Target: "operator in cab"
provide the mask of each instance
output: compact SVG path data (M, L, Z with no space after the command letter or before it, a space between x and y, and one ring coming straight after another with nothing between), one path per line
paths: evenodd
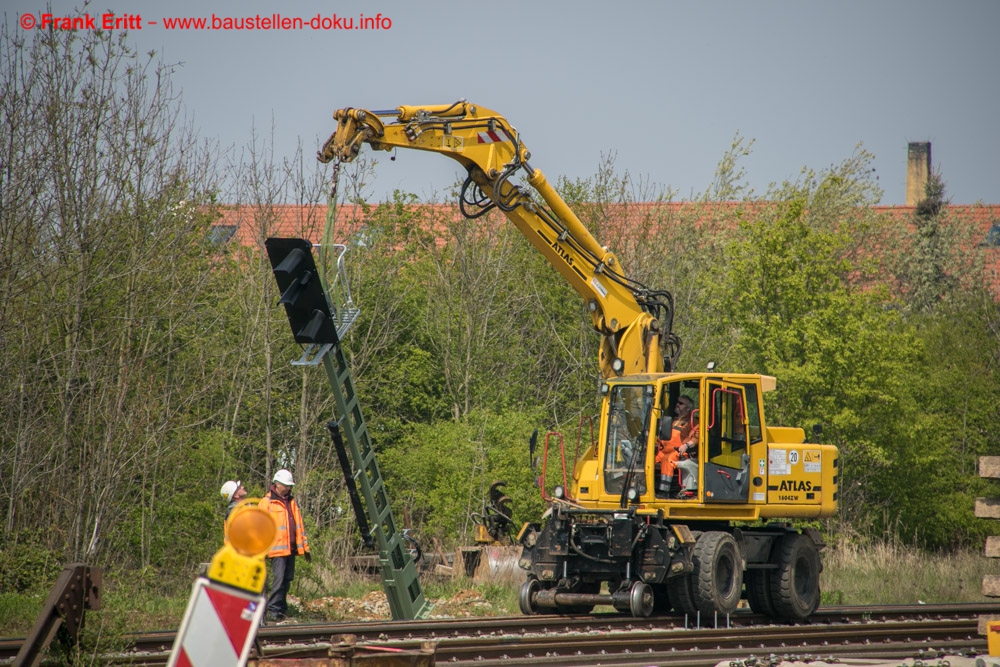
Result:
M677 490L675 483L675 472L682 455L682 448L686 452L692 442L697 446L698 433L691 416L694 409L694 402L692 398L682 395L677 399L674 409L675 417L670 421L671 427L669 434L664 432L664 428L669 421L665 419L661 420L661 427L658 436L656 461L659 465L660 478L657 485L656 496L668 498L673 497Z

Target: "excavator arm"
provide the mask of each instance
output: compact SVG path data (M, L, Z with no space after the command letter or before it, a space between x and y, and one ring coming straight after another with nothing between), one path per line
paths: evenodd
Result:
M521 141L518 132L497 112L462 101L450 105L402 106L395 109L374 111L347 107L334 112L337 128L317 156L321 162L351 162L366 143L376 150L415 149L441 153L461 163L468 174L462 189L459 209L468 218L476 218L498 207L585 300L594 328L603 336L599 361L603 377L674 370L681 341L672 333L673 301L669 292L652 290L627 277L614 254L599 244L539 170L529 166L530 153ZM526 187L510 181L521 170L526 183L542 198L537 202Z

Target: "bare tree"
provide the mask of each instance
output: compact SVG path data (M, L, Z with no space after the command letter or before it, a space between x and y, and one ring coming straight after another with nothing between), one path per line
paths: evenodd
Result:
M204 243L209 219L202 205L211 187L212 164L180 120L178 101L169 83L170 67L132 50L124 33L39 31L31 43L12 37L5 26L0 49L4 65L0 74L3 166L0 184L0 289L2 293L0 402L13 427L0 434L0 493L5 511L4 525L13 540L44 530L46 545L73 558L96 558L105 542L139 542L142 561L150 560L150 524L155 523L159 491L171 473L161 468L163 449L183 445L176 437L193 397L184 374L169 376L184 367L186 337L204 293L210 256Z

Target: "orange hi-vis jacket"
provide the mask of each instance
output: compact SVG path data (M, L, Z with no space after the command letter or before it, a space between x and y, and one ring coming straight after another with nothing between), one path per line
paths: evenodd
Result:
M294 534L296 546L296 555L302 555L309 551L308 541L305 532L300 511L297 503L291 495L287 500L283 500L269 491L257 506L271 513L277 524L277 533L275 541L266 555L270 558L292 555L291 544L291 535Z
M692 430L691 419L675 421L672 429L671 438L667 440L659 439L657 443L657 453L654 461L660 464L660 471L663 476L669 477L673 475L680 455L678 450L690 435Z

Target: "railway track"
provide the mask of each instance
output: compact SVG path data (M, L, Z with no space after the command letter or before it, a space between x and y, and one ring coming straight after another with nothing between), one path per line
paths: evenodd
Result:
M748 612L721 618L702 618L673 615L644 619L618 615L507 617L398 622L373 622L285 625L262 628L258 634L257 658L326 658L341 636L354 635L359 646L414 650L432 641L437 664L514 665L532 663L552 666L594 664L623 666L661 664L700 666L726 661L740 662L762 657L772 661L783 656L805 660L842 660L848 658L875 658L891 660L944 655L985 655L987 638L978 634L978 615L998 612L997 605L965 604L961 605L821 608L806 624L778 624ZM174 632L158 632L126 637L129 648L109 657L115 664L165 666L174 638ZM22 640L0 640L0 664L11 664Z

